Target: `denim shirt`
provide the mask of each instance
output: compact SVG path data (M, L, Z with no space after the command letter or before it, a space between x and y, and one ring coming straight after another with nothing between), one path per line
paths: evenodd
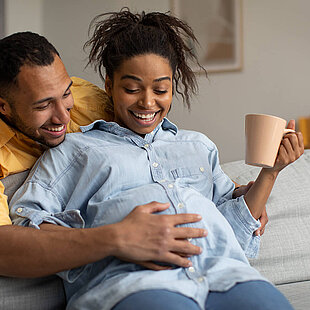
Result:
M226 291L239 282L254 280L265 280L256 270L249 265L246 255L253 257L257 254L260 238L252 234L261 224L251 216L243 197L232 199L234 184L223 172L219 164L217 148L205 135L192 131L178 130L174 124L165 119L153 132L142 137L112 122L97 121L88 126L82 127L82 133L68 134L62 144L45 152L34 167L24 185L16 193L11 202L11 215L15 224L38 228L43 221L69 227L94 227L119 222L137 206L154 201L170 203L170 208L161 213L168 214L193 213L200 214L203 218L200 222L187 224L182 226L203 228L208 230L208 237L193 239L192 243L203 248L202 254L191 257L193 266L188 268L175 267L169 270L151 271L137 265L121 261L114 257L108 257L95 263L79 268L60 273L65 280L65 286L68 299L68 309L110 309L118 302L130 294L141 290L154 289L165 289L180 293L193 299L203 308L209 291Z

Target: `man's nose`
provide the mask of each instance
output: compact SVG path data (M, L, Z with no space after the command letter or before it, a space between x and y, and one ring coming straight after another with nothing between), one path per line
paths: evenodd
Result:
M52 122L56 124L67 124L70 120L70 109L72 109L68 107L62 102L60 101L55 104L55 108L53 113Z

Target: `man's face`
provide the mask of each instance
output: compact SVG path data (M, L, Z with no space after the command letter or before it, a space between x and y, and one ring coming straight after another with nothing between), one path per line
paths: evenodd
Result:
M6 102L0 101L0 111L10 123L10 124L29 137L49 147L54 147L61 143L64 139L67 126L70 119L70 110L73 106L73 98L70 89L72 82L62 62L58 56L55 56L54 62L50 65L46 66L37 66L23 65L17 77L17 86L12 88L9 95L11 99L11 105Z

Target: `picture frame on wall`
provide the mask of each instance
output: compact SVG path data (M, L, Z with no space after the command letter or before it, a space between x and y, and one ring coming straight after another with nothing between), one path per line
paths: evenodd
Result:
M4 37L4 0L0 0L0 39Z
M218 72L241 71L243 67L242 15L242 0L197 0L193 1L183 0L170 0L171 12L174 15L187 22L192 28L199 42L199 46L194 51L200 63L209 73ZM199 73L201 71L193 65L195 71Z

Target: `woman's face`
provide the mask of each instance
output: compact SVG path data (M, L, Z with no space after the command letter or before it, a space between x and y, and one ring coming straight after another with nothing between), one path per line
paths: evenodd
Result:
M152 132L167 114L170 108L172 100L172 70L167 59L154 54L145 54L143 55L135 56L123 62L119 68L114 72L113 81L107 76L105 85L107 94L112 97L114 106L114 121L120 125L126 127L139 134L142 135Z

